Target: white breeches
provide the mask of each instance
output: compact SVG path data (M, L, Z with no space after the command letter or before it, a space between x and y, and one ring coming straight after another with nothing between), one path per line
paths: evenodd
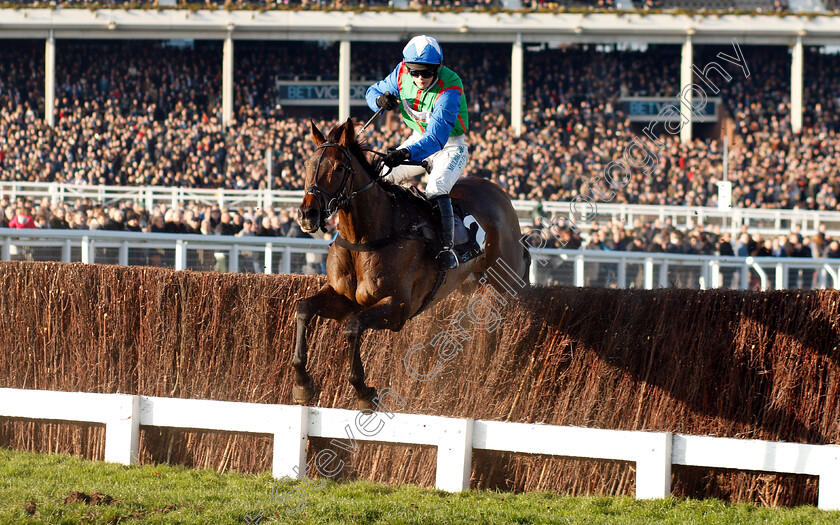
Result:
M443 148L425 159L431 166L431 172L427 174L425 193L430 198L442 195L447 195L465 169L469 155L464 135L462 135L449 138ZM401 165L393 169L385 179L391 182L396 183L413 176L421 175L425 173L424 169L420 166ZM398 148L404 148L418 141L423 136L415 132L405 141ZM383 170L389 169L383 166Z

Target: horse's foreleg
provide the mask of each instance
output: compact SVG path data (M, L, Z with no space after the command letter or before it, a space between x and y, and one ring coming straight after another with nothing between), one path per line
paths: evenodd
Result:
M366 329L384 329L397 330L401 329L407 317L408 301L399 300L392 296L383 299L371 308L349 317L344 331L349 344L349 359L350 371L348 379L356 391L359 410L376 410L373 401L377 394L375 389L366 385L364 367L360 357L360 350L362 335Z
M313 402L317 396L317 390L314 382L306 370L307 360L307 327L313 317L317 315L341 321L355 311L355 304L345 297L338 294L328 283L314 295L300 301L297 306L297 325L295 349L292 363L294 370L293 387L292 391L294 402L300 404L307 404Z

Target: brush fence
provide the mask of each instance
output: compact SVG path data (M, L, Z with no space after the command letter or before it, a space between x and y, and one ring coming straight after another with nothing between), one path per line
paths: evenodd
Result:
M470 487L472 453L474 449L636 462L636 497L645 499L662 498L670 496L671 464L811 475L819 476L818 507L825 510L840 510L840 445L817 445L685 435L667 432L628 431L490 421L383 412L373 414L341 409L127 395L0 388L0 416L32 419L100 423L106 426L105 461L127 464L137 464L140 425L265 434L273 435L273 476L298 477L298 472L307 472L307 446L309 437L334 438L346 447L354 448L353 441L437 447L436 487L453 493Z

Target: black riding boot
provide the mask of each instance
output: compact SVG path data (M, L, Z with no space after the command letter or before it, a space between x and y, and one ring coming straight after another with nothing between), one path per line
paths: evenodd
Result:
M436 257L436 261L437 269L441 271L457 268L459 264L458 260L453 249L454 245L454 213L452 207L451 201L448 195L444 195L433 198L433 202L435 214L439 222L439 228L441 244L441 250Z

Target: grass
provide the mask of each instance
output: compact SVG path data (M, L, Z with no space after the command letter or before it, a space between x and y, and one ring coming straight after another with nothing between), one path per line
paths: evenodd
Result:
M371 524L502 524L562 524L571 523L604 524L840 524L840 512L824 512L812 507L772 509L746 504L733 505L716 500L684 500L672 498L654 501L638 501L628 497L572 497L546 493L515 494L486 491L471 491L455 494L409 486L393 487L367 482L337 483L329 482L317 490L300 481L287 481L280 485L267 473L257 475L225 474L165 465L131 467L99 462L88 462L68 455L30 453L0 448L0 524L103 524L114 523L175 524L234 524L261 523L338 524L348 523ZM70 491L105 494L115 499L111 504L64 503ZM281 504L271 496L276 486L276 495L295 493L295 497ZM295 515L289 514L302 500L298 495L307 493L307 501Z

